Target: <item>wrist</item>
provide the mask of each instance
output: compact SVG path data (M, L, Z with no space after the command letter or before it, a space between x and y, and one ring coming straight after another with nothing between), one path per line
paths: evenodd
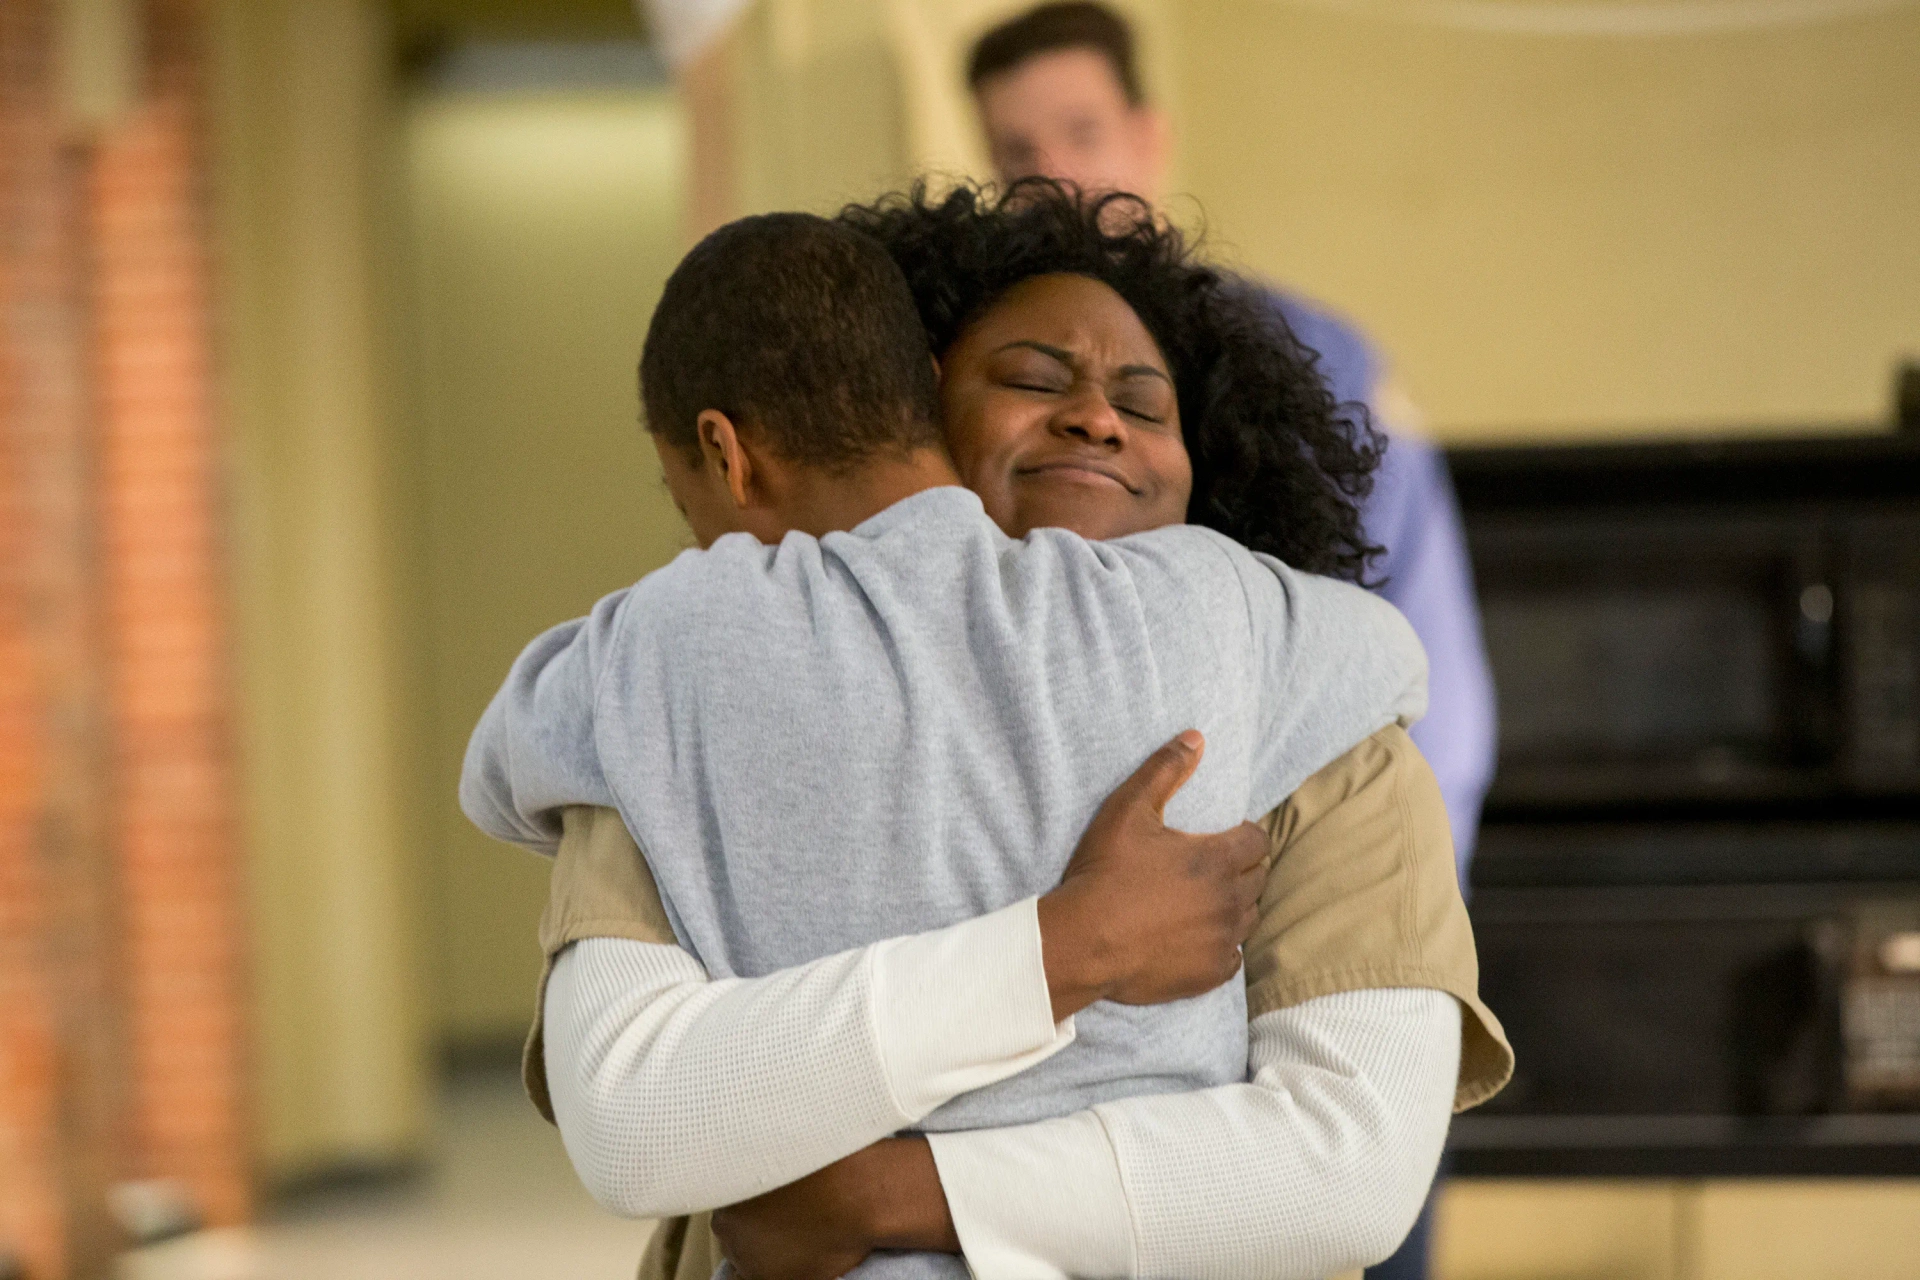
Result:
M960 1248L930 1145L923 1136L882 1140L861 1153L870 1166L862 1171L861 1181L874 1192L864 1200L862 1229L867 1242L874 1248L915 1251L959 1253Z
M1110 951L1093 925L1095 917L1089 913L1084 895L1071 881L1037 900L1037 914L1041 940L1042 962L1052 1006L1052 1016L1057 1023L1108 995L1118 980Z

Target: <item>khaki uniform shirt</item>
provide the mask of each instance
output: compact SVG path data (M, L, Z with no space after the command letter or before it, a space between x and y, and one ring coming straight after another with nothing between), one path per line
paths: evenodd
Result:
M1459 891L1447 815L1430 769L1403 728L1381 729L1312 777L1262 822L1270 834L1269 866L1256 929L1243 947L1249 1019L1326 995L1364 989L1414 987L1441 990L1459 999L1463 1010L1462 1053L1454 1110L1465 1110L1494 1096L1512 1075L1513 1055L1498 1020L1479 998L1477 960L1470 923ZM551 1121L543 1048L544 993L554 958L570 943L589 937L614 937L666 945L677 944L644 858L615 810L569 809L539 936L546 962L540 980L540 1000L522 1061L528 1096ZM662 1222L642 1260L640 1280L709 1280L721 1260L707 1214Z

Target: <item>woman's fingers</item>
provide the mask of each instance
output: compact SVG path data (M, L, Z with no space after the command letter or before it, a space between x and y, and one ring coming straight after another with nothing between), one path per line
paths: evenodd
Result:
M1041 898L1038 910L1049 989L1056 1021L1102 997L1129 1004L1152 1004L1199 995L1229 978L1240 966L1238 947L1254 929L1270 841L1264 829L1246 822L1226 831L1200 835L1167 828L1160 810L1192 776L1205 746L1198 731L1187 731L1161 747L1110 796L1082 838L1059 887Z
M1236 880L1236 885L1238 900L1244 911L1257 912L1260 899L1264 890L1266 877L1260 866L1256 865L1240 873Z
M1269 835L1265 829L1253 823L1243 823L1223 835L1230 841L1235 866L1243 872L1259 872L1264 870L1269 848Z

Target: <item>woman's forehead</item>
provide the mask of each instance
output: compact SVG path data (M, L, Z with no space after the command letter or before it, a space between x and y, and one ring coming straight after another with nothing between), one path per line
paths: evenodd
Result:
M1132 307L1111 286L1086 276L1061 273L1031 277L1011 287L978 318L966 334L989 351L1006 342L1036 341L1093 357L1124 363L1147 363L1165 370L1166 363L1154 339Z

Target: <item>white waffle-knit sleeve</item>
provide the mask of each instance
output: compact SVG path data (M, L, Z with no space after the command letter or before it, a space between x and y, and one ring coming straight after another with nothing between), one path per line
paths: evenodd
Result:
M575 1168L598 1202L615 1212L640 1218L681 1214L730 1204L784 1185L916 1122L953 1096L1007 1078L1052 1055L1074 1038L1072 1018L1055 1025L1041 955L1035 899L948 928L886 941L759 978L711 980L691 954L675 946L588 937L560 953L547 985L544 1030L548 1080L555 1117Z
M932 1135L930 1141L958 1236L977 1280L1153 1276L1309 1280L1377 1263L1397 1248L1420 1211L1447 1133L1459 1061L1461 1007L1450 995L1426 989L1378 989L1326 996L1261 1016L1251 1024L1249 1084L1115 1101L1062 1119L1022 1127Z

